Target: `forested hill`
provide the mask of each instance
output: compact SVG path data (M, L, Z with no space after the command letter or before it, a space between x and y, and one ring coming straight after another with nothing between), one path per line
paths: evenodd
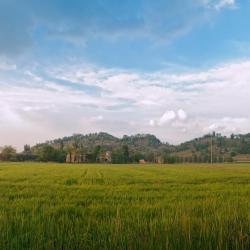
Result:
M95 133L86 135L76 134L72 136L62 138L47 142L43 144L39 144L33 147L33 152L45 145L50 145L58 149L71 150L74 148L90 154L98 150L101 152L112 151L114 155L120 153L124 150L124 146L128 148L129 156L131 161L136 161L141 158L147 161L152 162L156 161L156 158L163 162L209 162L211 159L211 140L212 142L213 162L236 161L250 161L250 134L242 135L232 135L229 137L223 136L220 134L213 133L213 135L206 135L202 137L194 139L176 146L161 142L158 138L153 135L147 134L140 134L129 136L126 135L121 138L117 138L107 133L100 132L102 133Z
M73 157L74 161L85 162L101 162L105 160L115 163L121 163L138 162L141 160L148 162L167 163L184 162L207 162L211 161L211 155L214 162L250 161L250 134L240 135L232 135L228 137L215 133L191 140L187 142L177 145L172 145L161 142L158 138L153 135L147 134L139 134L130 136L124 135L121 139L106 133L102 132L84 135L78 134L49 141L33 146L25 145L23 153L17 154L13 147L4 147L0 152L0 160L27 160L54 161L65 162L68 156Z
M88 150L92 150L97 146L101 146L105 150L112 150L120 147L126 145L131 149L137 150L141 150L144 152L150 150L156 150L162 147L169 147L169 145L163 143L157 138L153 135L147 134L139 134L131 136L124 135L122 138L118 138L111 135L107 133L102 132L100 133L94 133L85 135L79 134L75 134L71 136L53 140L52 141L48 141L42 144L38 144L33 148L44 146L42 145L48 144L53 146L57 148L62 147L66 147L70 145L72 146L84 148L88 151Z
M240 135L235 135L233 134L229 137L223 136L220 134L213 133L212 135L206 135L200 138L197 138L187 142L181 144L174 147L173 155L177 157L181 157L194 158L194 161L209 161L211 154L211 147L212 149L212 156L214 159L214 161L250 161L250 134Z

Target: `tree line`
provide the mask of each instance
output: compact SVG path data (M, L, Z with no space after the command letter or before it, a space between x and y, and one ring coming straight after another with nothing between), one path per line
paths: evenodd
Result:
M85 135L77 134L72 136L59 139L36 145L32 147L25 145L22 152L18 152L11 146L6 146L0 149L0 160L5 161L30 161L53 162L70 162L78 163L82 162L93 163L103 162L116 163L135 163L139 162L160 163L207 163L211 161L211 142L213 146L212 158L213 162L231 162L237 159L238 155L249 155L250 160L250 134L242 135L232 135L228 137L215 133L198 138L181 144L176 146L166 143L162 143L159 139L152 135L146 134L140 134L132 136L125 136L120 139L106 133L98 133ZM105 160L107 151L110 158Z
M45 144L37 148L33 149L28 145L25 145L22 152L18 153L14 147L10 146L4 146L0 154L0 161L7 161L20 162L27 161L50 162L55 162L62 163L66 162L67 155L70 153L87 154L84 162L93 163L97 163L102 162L100 159L100 155L105 152L105 148L103 148L99 145L95 146L92 151L88 151L88 152L84 149L74 148L73 146L59 147L55 147L49 144ZM170 164L179 163L207 163L211 160L210 156L208 152L199 156L194 153L190 156L179 156L173 155L167 150L161 150L160 152L154 151L141 152L130 149L128 145L123 145L120 147L116 147L111 150L112 155L110 163L119 164L133 163L137 163L143 160L149 163L166 163ZM228 157L216 156L213 157L213 162L233 162L233 155Z

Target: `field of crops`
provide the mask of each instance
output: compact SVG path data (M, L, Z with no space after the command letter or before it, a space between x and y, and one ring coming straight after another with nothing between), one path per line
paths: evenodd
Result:
M237 165L157 165L78 165L27 163L23 164L11 163L0 163L0 249L18 250L23 249L148 249L250 249L250 164Z

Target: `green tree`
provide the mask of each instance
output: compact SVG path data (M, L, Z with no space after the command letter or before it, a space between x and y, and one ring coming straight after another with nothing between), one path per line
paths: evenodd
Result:
M137 163L142 159L145 159L145 156L140 152L134 152L131 156L131 161Z
M30 145L26 145L28 144L24 145L24 148L23 153L31 153L31 149Z
M34 155L30 146L31 145L26 145L28 144L24 145L24 148L22 153L17 154L17 161L32 161L36 160L36 156Z
M123 151L119 148L118 148L114 150L113 149L112 156L112 163L119 164L125 163L124 160L124 155Z
M145 153L145 160L148 162L154 162L154 160L155 156L153 151L149 151Z
M123 145L122 148L123 155L123 159L124 163L129 163L130 160L129 155L129 150L128 145Z
M73 151L73 149L72 145L68 144L65 146L64 152L65 150L65 154L67 158L67 156L68 154L70 159L68 160L71 162L72 155ZM65 162L66 160L66 159L65 157Z
M55 150L54 159L54 161L61 163L65 162L66 160L66 151L64 149L60 148L60 149Z
M102 146L98 145L96 147L95 145L92 156L93 157L92 160L93 162L97 162L99 157L99 155L101 151L101 147Z
M1 154L1 159L4 161L14 161L16 160L17 152L16 154L16 149L11 146L5 146L2 151Z
M39 149L37 153L38 159L38 160L46 162L51 161L56 161L56 151L51 145L45 144L47 145L44 145Z

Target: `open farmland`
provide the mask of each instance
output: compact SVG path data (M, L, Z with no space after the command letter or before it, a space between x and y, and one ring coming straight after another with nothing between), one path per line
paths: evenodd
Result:
M250 249L250 164L200 165L89 165L46 164L33 163L0 163L0 249L138 249Z

